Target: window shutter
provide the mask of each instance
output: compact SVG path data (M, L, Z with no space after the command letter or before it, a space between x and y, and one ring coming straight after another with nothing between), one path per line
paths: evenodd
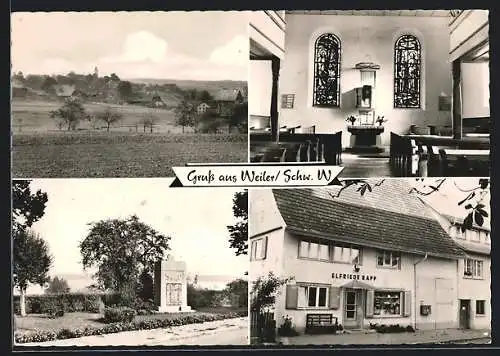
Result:
M329 308L332 309L339 309L340 305L340 288L338 287L331 286L329 290Z
M374 290L367 290L366 305L366 316L367 318L371 318L373 317L374 307Z
M404 316L407 317L411 315L411 292L409 291L405 291L404 294Z
M268 236L265 236L263 239L263 254L262 259L266 259L267 255Z
M298 286L296 285L287 285L286 288L286 309L297 309L298 301Z

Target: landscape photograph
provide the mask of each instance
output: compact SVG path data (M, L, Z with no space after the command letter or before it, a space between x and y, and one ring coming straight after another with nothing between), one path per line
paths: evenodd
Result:
M14 180L12 188L13 201L12 242L13 310L14 342L17 347L46 346L235 345L248 345L248 257L246 253L247 195L245 191L228 188L206 189L168 189L172 178L149 178L145 179L48 179Z
M182 166L188 163L247 162L247 144L248 90L247 86L248 52L247 17L245 12L198 11L194 12L150 12L14 13L11 17L11 89L12 173L17 178L167 177L173 175L172 166Z

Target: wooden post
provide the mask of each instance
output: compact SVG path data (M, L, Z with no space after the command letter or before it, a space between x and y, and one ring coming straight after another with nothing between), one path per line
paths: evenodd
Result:
M461 89L461 63L459 59L453 61L452 66L453 87L452 108L452 122L453 138L458 139L462 139L462 112Z
M271 98L270 117L270 121L272 141L277 142L279 141L279 131L278 108L278 84L280 64L280 59L276 57L271 58L272 72L272 91Z

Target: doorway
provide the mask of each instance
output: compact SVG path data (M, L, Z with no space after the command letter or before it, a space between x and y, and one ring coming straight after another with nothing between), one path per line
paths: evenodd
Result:
M460 300L460 306L459 325L460 329L469 329L470 327L470 300Z
M358 329L362 328L363 324L364 312L363 303L364 305L363 296L363 290L359 289L346 289L344 296L344 318L343 324L344 328L349 329Z

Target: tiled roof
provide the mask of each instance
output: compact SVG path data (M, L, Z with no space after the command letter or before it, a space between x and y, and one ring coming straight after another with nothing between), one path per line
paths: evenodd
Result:
M477 225L474 220L473 225L473 229L480 230L482 230L490 232L491 230L489 218L484 218L484 222L482 226ZM444 217L450 221L450 223L457 225L462 225L464 221L464 217L459 217L446 214L442 214ZM466 215L466 213L463 214Z
M219 101L235 101L237 97L239 90L235 89L223 89L219 91L214 95L214 100Z
M472 242L455 240L455 243L467 253L468 252L476 253L490 256L491 252L491 248L490 245L488 245L481 243L476 243Z
M452 240L425 205L417 198L408 194L409 189L398 180L387 180L381 185L373 188L373 192L367 192L362 198L356 187L351 187L342 191L339 197L332 198L329 192L334 195L338 188L294 189L277 189L273 191L279 209L288 229L293 232L314 235L340 241L378 248L382 248L404 252L448 258L463 257L463 252Z

